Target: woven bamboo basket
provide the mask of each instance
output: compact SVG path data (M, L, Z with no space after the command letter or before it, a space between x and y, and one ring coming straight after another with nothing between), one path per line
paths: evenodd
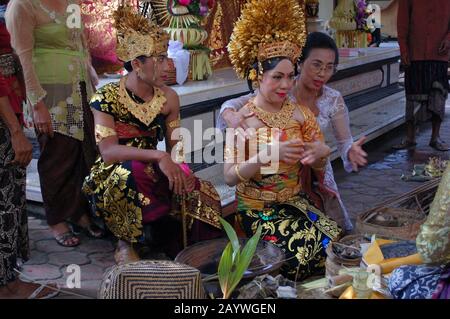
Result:
M410 240L414 240L419 232L420 226L425 220L429 212L431 204L433 200L440 182L440 178L429 181L407 193L397 197L390 199L363 213L358 215L356 222L356 232L363 234L374 234L394 239Z
M366 234L373 234L381 236L406 240L414 240L417 236L420 226L425 221L426 216L423 212L416 210L401 208L386 207L377 209L358 216L356 224L356 228L359 233Z

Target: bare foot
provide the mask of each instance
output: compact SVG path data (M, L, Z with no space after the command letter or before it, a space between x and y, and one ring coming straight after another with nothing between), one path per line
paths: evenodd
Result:
M137 253L132 246L133 245L123 240L119 240L117 244L117 247L114 256L117 265L120 265L133 262L139 261L140 259Z
M56 285L52 284L48 284L47 286L54 288L52 289L44 287L40 292L33 296L33 294L43 285L33 283L25 282L17 278L16 280L8 284L6 288L9 290L10 294L7 298L18 299L29 299L27 298L42 299L51 298L57 295L59 290Z
M58 243L59 244L63 246L70 247L77 246L80 242L79 238L74 235L68 226L65 222L63 222L58 224L49 226L51 230L53 234L53 235Z

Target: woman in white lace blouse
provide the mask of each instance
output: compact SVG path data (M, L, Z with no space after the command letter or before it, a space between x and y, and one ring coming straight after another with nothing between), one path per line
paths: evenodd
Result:
M357 171L359 166L367 165L366 155L361 146L365 142L365 137L354 143L350 128L348 111L342 96L339 92L325 85L335 72L338 61L338 52L335 42L326 34L319 32L313 32L308 35L299 65L299 75L291 95L298 103L308 106L315 115L323 132L330 125L337 143L337 148L347 172ZM336 195L321 194L325 212L347 231L351 231L353 227L345 207L342 202L335 181L331 164L328 160L324 184ZM255 93L251 93L241 97L227 101L223 104L217 121L219 128L224 129L228 127L242 127L246 129L244 122L237 112Z

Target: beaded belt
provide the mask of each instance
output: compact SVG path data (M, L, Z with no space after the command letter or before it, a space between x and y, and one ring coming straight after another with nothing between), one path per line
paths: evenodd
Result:
M7 77L16 74L18 70L18 67L14 58L12 54L2 54L4 55L0 55L0 73L5 77Z
M297 194L301 191L301 185L299 184L293 187L287 187L279 192L275 192L266 190L261 190L257 188L247 186L243 183L239 183L236 187L237 192L245 195L254 199L267 201L271 201L284 202L290 198Z

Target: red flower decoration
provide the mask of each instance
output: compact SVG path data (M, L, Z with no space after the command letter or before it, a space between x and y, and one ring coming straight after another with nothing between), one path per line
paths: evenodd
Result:
M278 241L278 238L275 236L267 235L263 237L263 240L272 242L274 243Z

